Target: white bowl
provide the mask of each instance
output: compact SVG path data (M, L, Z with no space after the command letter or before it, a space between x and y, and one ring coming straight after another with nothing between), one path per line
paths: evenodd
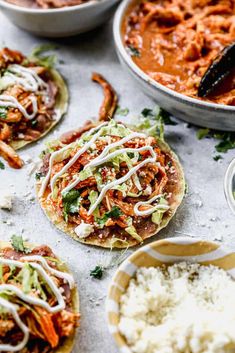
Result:
M234 158L229 165L229 166L226 172L224 180L224 190L227 201L228 204L231 210L234 214L235 216L235 158Z
M116 49L120 61L127 70L138 82L146 94L153 98L161 107L165 109L173 115L193 124L210 128L222 130L235 131L235 106L229 106L202 101L197 99L185 96L166 87L160 84L151 78L136 65L127 51L122 39L121 27L125 13L129 6L134 0L124 0L119 6L115 15L113 27L114 37Z
M106 301L106 311L109 330L115 341L121 353L132 353L126 341L120 332L118 327L120 319L119 305L122 294L125 293L130 281L135 275L138 268L143 267L157 267L164 264L168 265L184 261L191 263L198 263L202 265L213 265L221 268L228 272L233 278L235 281L235 255L234 251L222 245L215 242L199 239L187 237L178 237L174 238L170 238L153 242L145 246L140 248L130 256L120 265L111 282Z
M36 35L47 37L66 37L82 33L90 30L104 23L112 14L115 4L120 0L92 0L80 5L73 6L56 9L33 9L10 4L4 0L0 0L0 7L3 13L7 16L10 21L19 27Z

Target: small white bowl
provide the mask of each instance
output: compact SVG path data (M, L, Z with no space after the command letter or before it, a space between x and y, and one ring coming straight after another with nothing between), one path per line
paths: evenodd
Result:
M109 330L115 341L121 353L132 353L126 341L119 331L119 321L120 315L119 308L120 298L127 288L131 279L135 276L137 269L141 267L155 267L177 263L184 261L191 263L198 263L202 265L213 265L223 269L229 273L235 281L235 253L231 250L222 245L215 242L199 239L187 237L178 237L174 238L170 238L153 242L137 250L122 263L119 267L111 282L106 301L106 311Z
M125 47L122 37L122 25L125 14L128 8L133 1L134 0L124 0L119 6L114 19L113 28L116 50L120 61L127 70L138 82L146 94L153 98L161 107L165 109L173 115L193 124L215 129L231 131L235 131L235 106L229 106L207 102L186 96L170 89L162 85L151 78L135 64Z
M228 205L235 216L235 158L234 158L229 165L229 166L226 172L224 180L224 190Z
M102 24L111 16L115 6L119 0L92 0L80 5L73 6L55 9L35 9L14 5L9 3L4 0L0 0L0 7L3 13L7 16L9 20L17 26L36 35L47 37L66 37L82 33L90 30Z

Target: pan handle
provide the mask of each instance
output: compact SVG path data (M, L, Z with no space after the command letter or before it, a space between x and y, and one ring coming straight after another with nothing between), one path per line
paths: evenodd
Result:
M234 158L229 165L229 166L226 172L224 180L224 190L226 199L229 206L232 212L235 214L235 158Z

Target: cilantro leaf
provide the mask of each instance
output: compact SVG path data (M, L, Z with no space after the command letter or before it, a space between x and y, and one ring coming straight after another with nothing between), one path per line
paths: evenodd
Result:
M37 172L36 174L35 172L35 178L36 180L40 180L41 178L45 176L45 174L41 172Z
M212 158L216 161L223 159L224 158L220 155L216 155Z
M163 121L165 125L170 125L174 126L177 125L177 122L173 121L170 116L170 113L169 113L165 110L161 108L160 109L158 115Z
M131 56L138 57L140 57L140 51L136 48L130 45L129 47L128 45L128 50Z
M96 266L93 270L90 271L90 276L92 277L100 280L102 277L104 272L104 268L100 266Z
M153 110L152 109L144 108L141 113L141 115L143 115L145 117L150 117L148 116L154 117Z
M0 163L0 169L4 170L5 168L5 166L3 162L1 160Z
M197 131L197 135L198 139L202 139L205 137L213 138L217 140L220 140L220 142L216 144L215 148L217 152L221 153L225 153L230 149L234 149L235 147L235 133L233 132L220 131L208 129L200 129Z
M5 119L7 116L7 107L0 106L0 118Z
M105 213L103 217L102 218L98 218L97 221L98 224L103 225L106 223L109 218L119 218L122 214L121 210L116 206L113 206L111 210L111 211Z
M164 124L167 125L173 125L173 126L177 125L177 122L173 121L170 116L170 113L169 113L165 110L162 108L158 108L158 111L156 112L151 109L145 108L144 108L141 113L141 115L145 117L145 118L149 118L154 119L154 118L159 120L161 119Z
M67 223L68 219L68 215L71 213L76 213L79 211L80 203L80 193L78 190L75 189L71 190L62 196L64 212L64 217Z
M18 252L22 252L26 254L31 253L31 250L27 247L24 245L24 242L22 236L12 235L11 239L12 247Z
M111 210L111 211L105 213L108 218L117 218L121 216L122 214L121 210L116 206L113 206Z
M225 153L230 149L231 149L235 148L235 141L227 140L222 140L220 143L215 146L216 151L218 152Z

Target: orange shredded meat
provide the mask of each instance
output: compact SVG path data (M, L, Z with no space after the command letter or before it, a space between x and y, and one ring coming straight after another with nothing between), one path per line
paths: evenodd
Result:
M128 10L123 23L123 33L125 44L129 48L135 63L152 78L163 85L182 94L199 99L197 95L197 90L201 79L206 70L222 49L235 41L235 0L142 0L139 2L134 2ZM206 99L217 103L228 105L235 105L235 81L233 72L221 87Z

